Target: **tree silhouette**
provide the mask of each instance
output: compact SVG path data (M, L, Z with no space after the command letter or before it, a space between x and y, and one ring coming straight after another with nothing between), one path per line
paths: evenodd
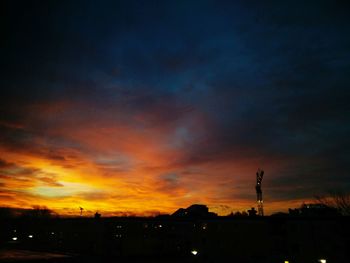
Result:
M54 215L53 211L49 209L45 206L34 205L33 208L33 209L26 210L22 215L23 217L36 218L50 218Z
M345 216L350 216L350 193L344 193L337 191L339 192L331 192L327 195L318 196L314 196L318 203L319 203L338 210L338 212Z

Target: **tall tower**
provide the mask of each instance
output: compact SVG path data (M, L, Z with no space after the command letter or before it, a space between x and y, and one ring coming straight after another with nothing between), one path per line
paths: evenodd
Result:
M261 186L264 173L264 171L259 169L258 170L256 174L257 181L256 188L257 197L258 213L259 216L263 216L264 215L263 208L263 202L262 191Z

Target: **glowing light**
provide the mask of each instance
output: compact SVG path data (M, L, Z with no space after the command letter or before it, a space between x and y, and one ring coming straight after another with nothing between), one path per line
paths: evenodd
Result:
M63 187L56 187L56 188L48 186L38 186L32 189L32 192L41 196L46 197L65 197L73 195L77 193L86 192L93 192L98 190L96 188L85 183L71 182L63 181L59 181L61 182L57 182Z
M318 259L319 263L326 263L326 259L319 259L319 261Z
M33 238L33 235L28 235L28 238Z
M289 263L289 261L287 260L285 260L284 263Z
M198 253L198 251L196 250L192 250L191 253L193 255L197 255Z
M15 241L19 238L16 237L12 237L12 240Z
M51 235L54 235L56 233L52 232L51 231Z

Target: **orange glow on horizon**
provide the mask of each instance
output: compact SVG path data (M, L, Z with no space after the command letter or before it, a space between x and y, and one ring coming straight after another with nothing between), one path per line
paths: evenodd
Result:
M183 151L192 145L186 139L186 130L196 133L206 126L201 116L196 116L196 121L190 122L188 127L178 131L171 126L158 125L136 129L131 125L105 123L100 121L78 123L72 129L72 120L65 118L65 123L47 131L47 136L62 138L79 146L61 146L53 149L43 140L37 139L32 142L32 148L9 149L5 147L0 148L2 164L0 182L0 206L30 208L36 205L45 206L63 215L76 215L80 213L79 207L83 207L86 215L99 211L103 215L129 214L148 215L163 213L172 213L181 207L187 207L195 203L207 204L211 211L223 216L232 212L246 210L255 205L255 169L261 165L262 160L249 158L235 161L224 159L216 161L188 161ZM286 209L286 204L299 206L302 202L298 200L284 201L265 202L266 214ZM279 163L269 159L270 167L266 168L269 172L278 169ZM52 114L52 111L45 112L41 114Z

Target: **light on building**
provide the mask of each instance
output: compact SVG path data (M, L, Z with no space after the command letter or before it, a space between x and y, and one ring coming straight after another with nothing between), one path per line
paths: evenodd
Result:
M287 260L285 260L284 263L289 263L289 261Z
M28 238L33 238L33 235L28 235Z
M318 262L321 263L326 263L327 262L326 259L319 259Z
M12 237L12 238L13 241L17 241L18 238L16 237Z
M196 250L192 250L191 253L193 255L197 255L198 253L198 251Z

